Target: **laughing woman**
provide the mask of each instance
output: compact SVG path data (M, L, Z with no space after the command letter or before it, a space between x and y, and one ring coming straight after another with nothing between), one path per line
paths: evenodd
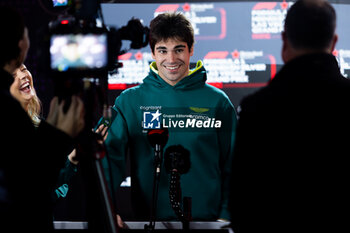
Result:
M34 88L32 75L23 63L19 68L17 68L13 74L14 81L10 89L11 94L18 100L30 117L33 123L37 127L41 120L41 103L38 97ZM53 194L53 201L66 196L68 192L68 183L72 176L76 173L77 169L77 165L78 161L74 160L77 151L73 150L69 155L64 168L61 169L60 174L55 191Z

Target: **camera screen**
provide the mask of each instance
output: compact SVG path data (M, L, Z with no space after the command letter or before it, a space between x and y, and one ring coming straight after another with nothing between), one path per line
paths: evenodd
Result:
M53 5L54 7L67 6L68 4L68 0L52 0Z
M51 69L53 70L62 72L70 70L78 70L101 69L107 66L108 61L107 34L69 34L65 35L51 35L50 47Z

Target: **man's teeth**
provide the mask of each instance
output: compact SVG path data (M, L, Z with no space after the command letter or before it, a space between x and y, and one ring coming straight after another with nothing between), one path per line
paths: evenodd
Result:
M178 68L180 66L166 66L167 69L173 70Z

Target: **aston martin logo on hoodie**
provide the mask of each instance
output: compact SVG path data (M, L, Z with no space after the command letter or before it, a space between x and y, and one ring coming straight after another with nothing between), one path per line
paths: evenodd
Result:
M191 110L197 113L202 113L210 111L209 110L209 108L205 108L195 107L189 107Z

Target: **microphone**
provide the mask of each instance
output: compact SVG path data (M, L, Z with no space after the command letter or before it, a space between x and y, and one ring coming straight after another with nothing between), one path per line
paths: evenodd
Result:
M169 134L168 129L166 128L164 129L152 129L147 132L147 138L149 142L154 149L155 155L155 160L156 174L159 175L160 175L160 169L162 161L162 152L163 148L166 144L168 140Z
M190 168L190 152L181 145L172 145L174 146L169 146L165 152L165 163L164 161L165 168L168 173L171 173L171 171L175 171L180 174L184 174L188 172Z
M163 129L152 129L147 132L147 137L149 142L153 148L157 149L157 145L161 147L163 147L165 146L167 142L169 137L169 133L167 128Z
M172 207L175 213L182 222L188 222L191 217L190 211L184 214L181 207L181 196L182 196L181 192L180 175L188 172L190 168L190 152L181 145L172 145L174 146L169 146L165 152L164 159L165 159L164 163L167 173L170 173L170 179L169 196ZM190 205L190 198L183 199L189 201L183 204ZM186 206L184 205L184 209L191 210L190 206Z

